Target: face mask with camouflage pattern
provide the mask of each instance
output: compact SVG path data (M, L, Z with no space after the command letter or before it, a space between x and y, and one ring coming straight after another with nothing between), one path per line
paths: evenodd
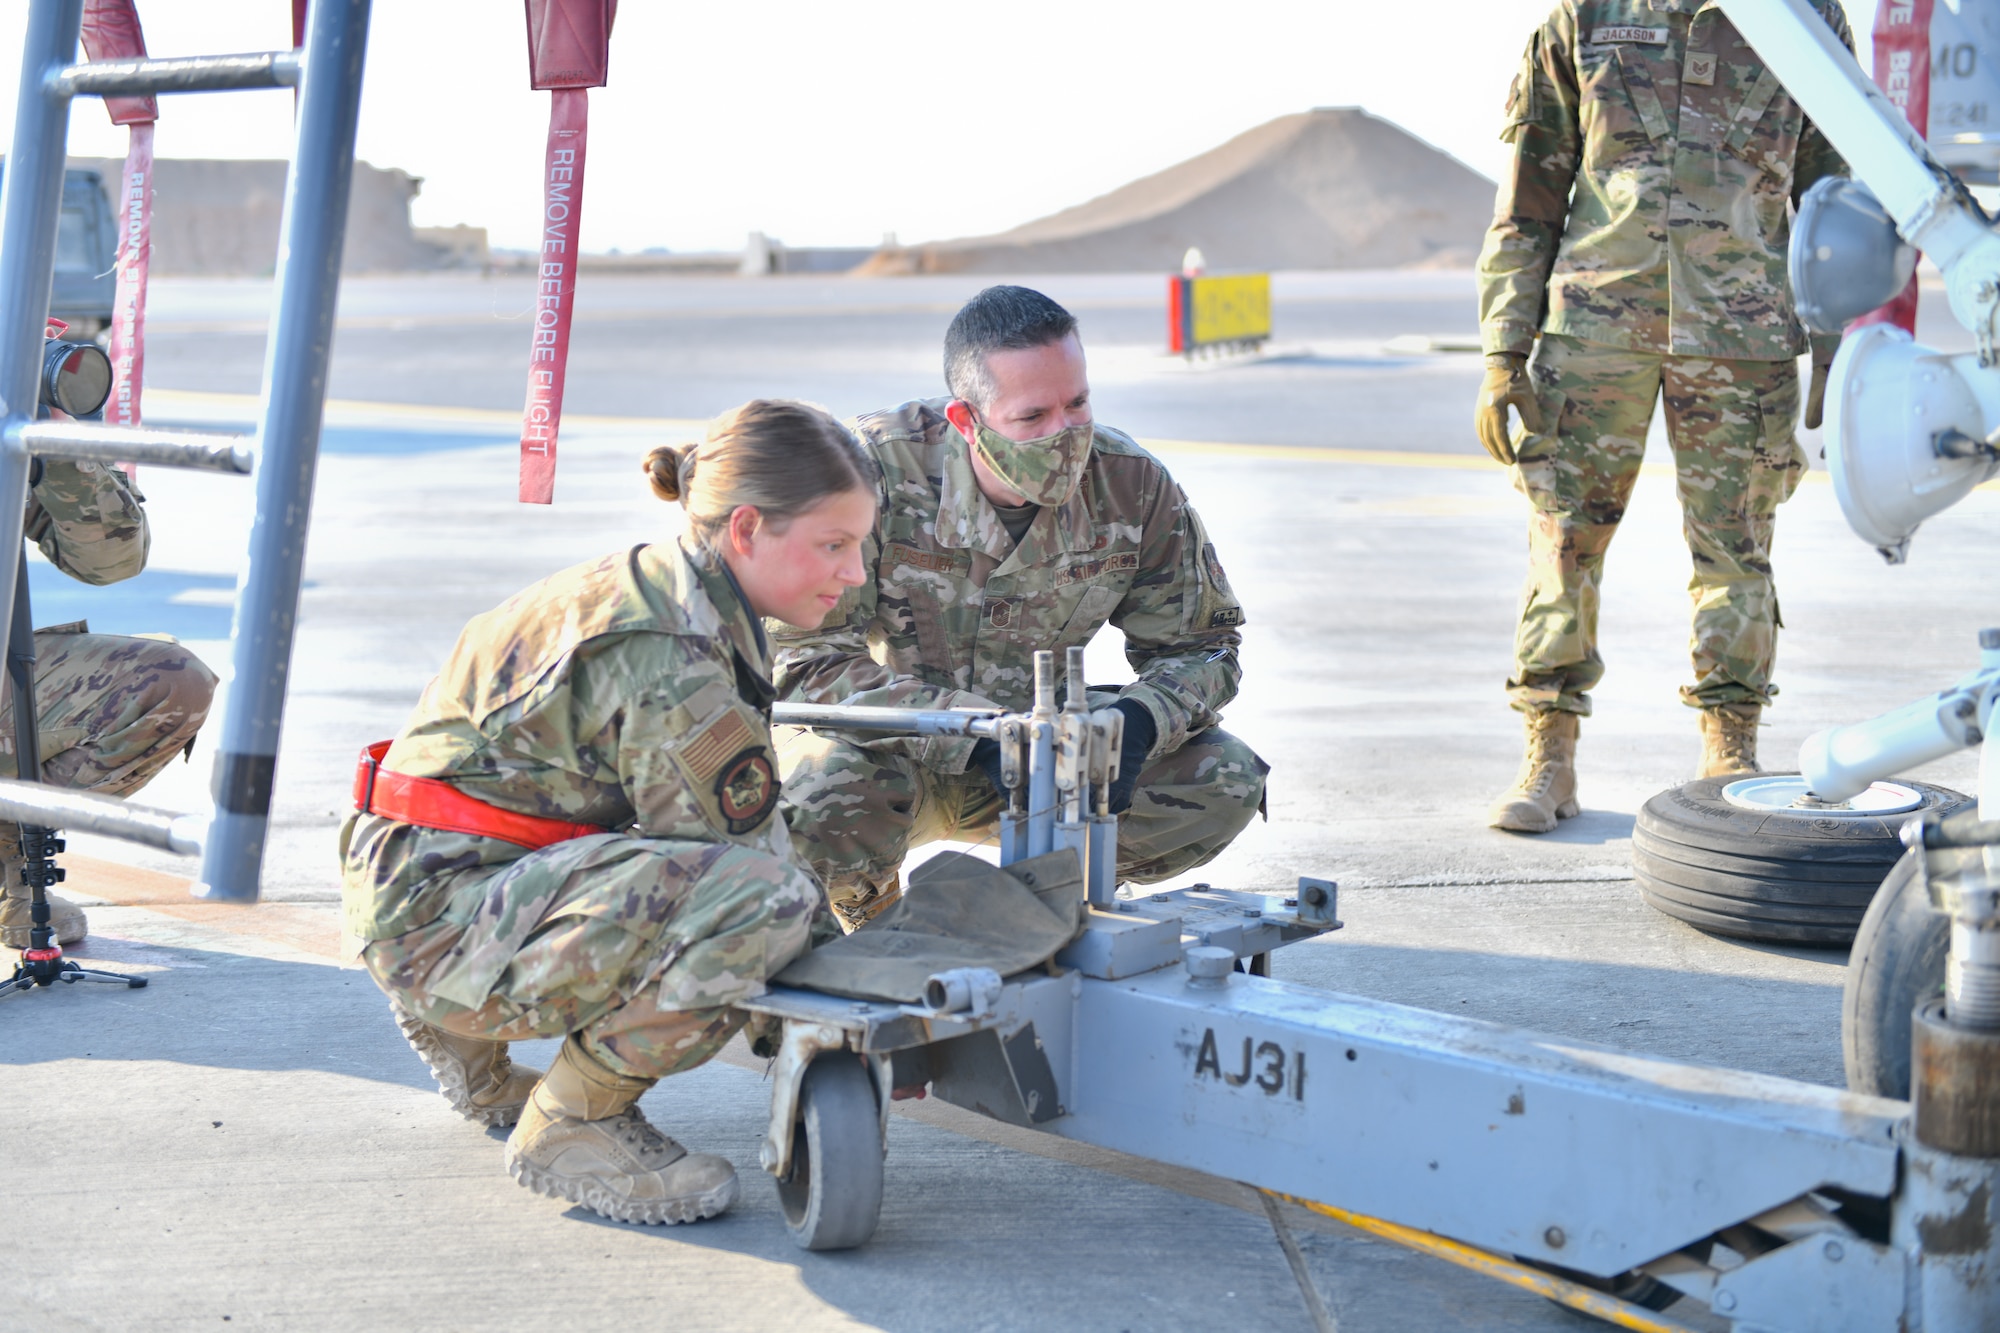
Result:
M1069 427L1045 437L1023 441L1010 440L981 422L977 424L975 449L979 457L1004 485L1024 497L1028 503L1059 507L1076 491L1088 462L1095 429L1090 423Z

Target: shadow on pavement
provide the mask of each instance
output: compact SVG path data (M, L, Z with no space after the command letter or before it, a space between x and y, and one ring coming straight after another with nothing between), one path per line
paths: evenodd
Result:
M1282 980L1690 1062L1843 1086L1840 1031L1841 986L1837 976L1825 984L1720 971L1711 963L1681 969L1556 958L1373 945L1333 937L1321 945L1289 948L1273 955L1273 974ZM1827 951L1754 948L1754 952L1826 961Z
M266 1072L315 1070L422 1088L432 1087L429 1075L401 1038L382 994L363 970L272 960L226 952L105 940L98 950L78 950L72 955L86 966L147 977L148 987L136 990L107 985L65 984L0 997L0 1068L79 1058L106 1061L159 1061L192 1066Z
M1580 845L1598 845L1630 841L1636 821L1635 816L1629 813L1584 809L1577 816L1559 823L1556 829L1546 834L1534 835L1539 841Z
M892 1117L882 1224L869 1246L847 1253L804 1254L785 1232L772 1181L754 1166L770 1092L758 1074L718 1062L660 1084L644 1100L652 1121L696 1150L725 1153L742 1172L743 1196L729 1216L685 1228L618 1225L519 1189L500 1170L497 1133L466 1124L443 1107L368 976L356 970L181 947L132 946L122 964L152 978L145 991L61 989L0 1000L0 1079L26 1107L29 1172L62 1164L95 1202L88 1214L24 1243L24 1263L47 1263L79 1244L78 1227L121 1239L49 1281L36 1298L52 1309L86 1298L113 1323L147 1309L179 1316L321 1311L330 1327L366 1327L386 1310L365 1308L367 1293L418 1292L433 1317L446 1298L455 1314L403 1326L499 1327L561 1317L585 1291L594 1321L673 1309L684 1326L765 1326L784 1309L789 1326L996 1329L1310 1328L1296 1285L1263 1215ZM1568 1317L1544 1302L1389 1248L1328 1234L1304 1246L1344 1330L1423 1328L1563 1329ZM1410 1000L1442 987L1479 1017L1500 1017L1510 995L1529 1019L1582 994L1663 1004L1672 984L1649 969L1360 946L1322 953L1344 988ZM95 1105L144 1107L148 1185L142 1196L116 1188L139 1146ZM1709 977L1759 1008L1814 1006L1819 988ZM552 1042L517 1047L524 1063L546 1061ZM558 1282L514 1282L529 1268L561 1276ZM1656 1037L1612 1034L1611 1044L1650 1046ZM1315 969L1280 968L1294 982Z
M1825 984L1721 972L1710 966L1683 968L1369 944L1336 935L1316 944L1282 950L1272 957L1279 980L1681 1059L1836 1084L1840 1081L1838 972ZM225 952L119 941L119 949L75 954L85 964L148 976L147 989L72 984L0 997L0 1067L66 1059L141 1060L256 1071L318 1070L420 1088L431 1083L396 1031L381 993L360 969L270 960ZM1838 962L1831 951L1744 944L1746 953L1780 959ZM518 1057L531 1064L546 1043L517 1043Z

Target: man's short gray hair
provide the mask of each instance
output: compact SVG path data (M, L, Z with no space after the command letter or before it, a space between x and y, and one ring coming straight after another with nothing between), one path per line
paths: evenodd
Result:
M986 359L994 351L1025 349L1056 344L1077 331L1076 317L1042 293L1021 286L999 285L981 290L955 316L946 333L944 348L944 374L949 393L983 411L990 405L996 390Z

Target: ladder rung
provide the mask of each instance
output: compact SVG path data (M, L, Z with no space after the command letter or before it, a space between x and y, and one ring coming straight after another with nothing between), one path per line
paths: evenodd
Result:
M142 428L126 428L74 422L39 421L21 424L10 434L33 455L108 463L125 462L244 475L251 473L253 462L249 435Z
M120 798L11 779L0 779L0 818L41 827L104 835L186 855L201 854L209 823L208 818L133 804Z
M301 65L297 51L283 51L207 56L127 59L90 62L68 66L51 77L48 90L56 96L128 96L289 87L299 84Z

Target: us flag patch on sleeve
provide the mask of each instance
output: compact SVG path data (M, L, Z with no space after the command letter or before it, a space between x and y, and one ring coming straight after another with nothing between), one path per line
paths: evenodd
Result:
M682 761L698 782L705 782L714 776L728 758L761 741L739 709L730 707L680 747Z

